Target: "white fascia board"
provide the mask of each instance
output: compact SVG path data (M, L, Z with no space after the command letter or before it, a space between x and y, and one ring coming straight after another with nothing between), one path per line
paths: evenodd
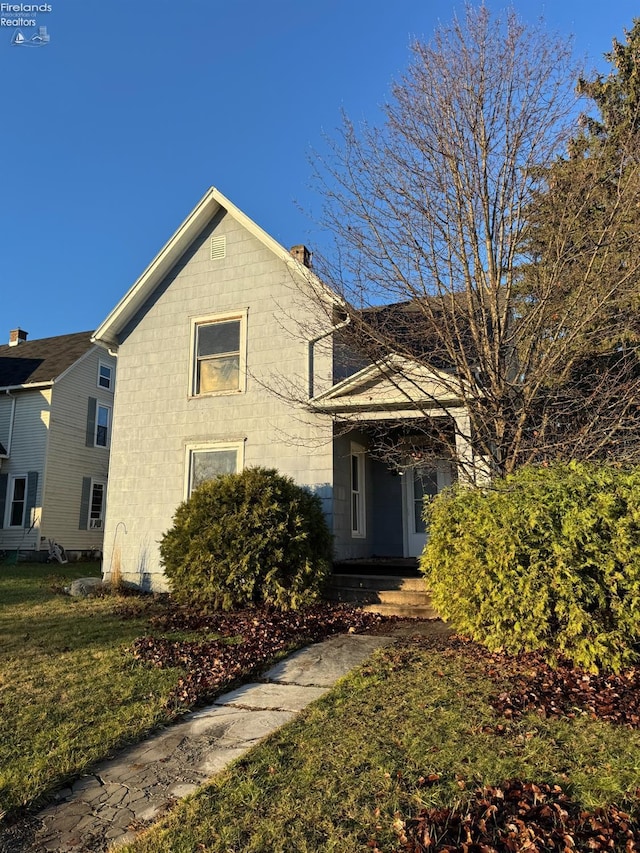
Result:
M220 206L212 188L208 191L149 265L96 331L90 340L94 343L102 343L114 348L118 346L117 336L121 330L152 293L155 288L178 260L198 234L218 211Z
M391 374L417 370L423 374L423 379L431 378L441 382L451 382L451 375L439 369L425 366L396 355L392 354L385 358L367 366L356 373L342 380L323 393L316 396L309 402L322 404L334 401L338 402L352 391L357 392L358 388L372 379L378 378L382 381Z
M320 288L338 303L340 298L316 278L310 270L298 261L281 245L216 189L211 187L192 211L92 336L91 341L117 350L119 333L153 292L156 287L184 253L198 235L222 208L276 255L284 261L291 270Z
M330 411L326 409L321 410L325 414L331 414L338 420L344 419L346 421L362 422L366 421L373 422L392 420L420 420L426 417L433 418L449 416L454 417L457 401L455 401L450 409L446 404L436 407L400 408L395 410L391 408L376 410L355 409Z
M32 383L28 383L20 385L6 386L0 386L0 393L4 393L8 392L49 388L53 386L56 380L49 380L47 381Z

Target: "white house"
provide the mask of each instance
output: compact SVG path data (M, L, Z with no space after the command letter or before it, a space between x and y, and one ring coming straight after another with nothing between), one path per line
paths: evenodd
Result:
M334 341L334 330L343 327L339 301L311 272L304 246L287 251L214 188L209 190L92 337L108 351L117 353L118 377L114 407L103 570L107 576L114 571L146 588L165 588L157 542L170 526L176 507L200 481L219 473L256 465L275 468L321 496L334 536L336 559L374 556L416 556L424 545L425 533L421 517L422 495L443 488L455 474L448 462L421 468L409 453L400 473L372 455L366 429L349 427L354 412L361 423L424 419L426 397L398 381L393 357L350 374ZM423 386L429 385L431 414L464 425L465 414L455 399L438 399L438 372L418 368Z
M9 344L0 346L0 551L18 552L21 557L47 556L49 540L57 541L70 554L102 550L115 378L115 358L91 342L91 331L29 341L23 329L11 330Z

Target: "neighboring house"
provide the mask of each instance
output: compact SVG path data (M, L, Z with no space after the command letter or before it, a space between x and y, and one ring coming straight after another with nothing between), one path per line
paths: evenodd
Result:
M438 372L415 367L430 390L431 402L415 399L415 383L399 381L392 356L379 365L349 365L335 332L345 326L339 299L318 281L308 267L308 252L301 246L287 251L212 187L96 332L93 340L118 356L118 368L103 569L106 576L115 571L146 588L161 589L165 586L157 545L170 525L176 508L203 479L248 466L274 467L319 494L334 535L336 558L418 555L426 538L421 516L422 494L439 490L456 475L445 461L422 469L407 448L406 465L390 467L372 455L366 431L348 426L352 417L381 424L434 416L449 418L465 434L466 415L457 402L439 393Z
M82 552L102 550L115 375L115 357L91 342L91 331L29 341L21 328L11 331L9 344L0 346L0 551L19 551L19 557L46 557L51 539L63 547L71 557Z

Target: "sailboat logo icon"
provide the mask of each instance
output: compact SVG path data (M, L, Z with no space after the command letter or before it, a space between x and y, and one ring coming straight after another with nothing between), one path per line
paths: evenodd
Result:
M50 37L47 32L46 26L40 26L37 33L29 38L24 36L20 30L17 30L11 40L11 44L18 46L26 46L31 47L42 46L49 43Z

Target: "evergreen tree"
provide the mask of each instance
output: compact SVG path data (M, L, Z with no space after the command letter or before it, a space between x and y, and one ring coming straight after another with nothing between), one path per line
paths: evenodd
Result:
M548 459L553 442L562 456L592 457L603 456L637 461L640 454L640 370L638 354L640 330L640 18L626 35L625 44L614 39L612 51L605 55L612 67L608 75L578 80L578 93L590 102L591 112L582 118L580 130L572 137L567 154L543 173L544 181L528 210L529 227L524 238L529 262L523 268L521 314L523 324L534 322L547 333L540 336L539 349L552 355L558 338L565 340L565 357L547 377L548 391L538 402L537 418L546 435L540 455Z

